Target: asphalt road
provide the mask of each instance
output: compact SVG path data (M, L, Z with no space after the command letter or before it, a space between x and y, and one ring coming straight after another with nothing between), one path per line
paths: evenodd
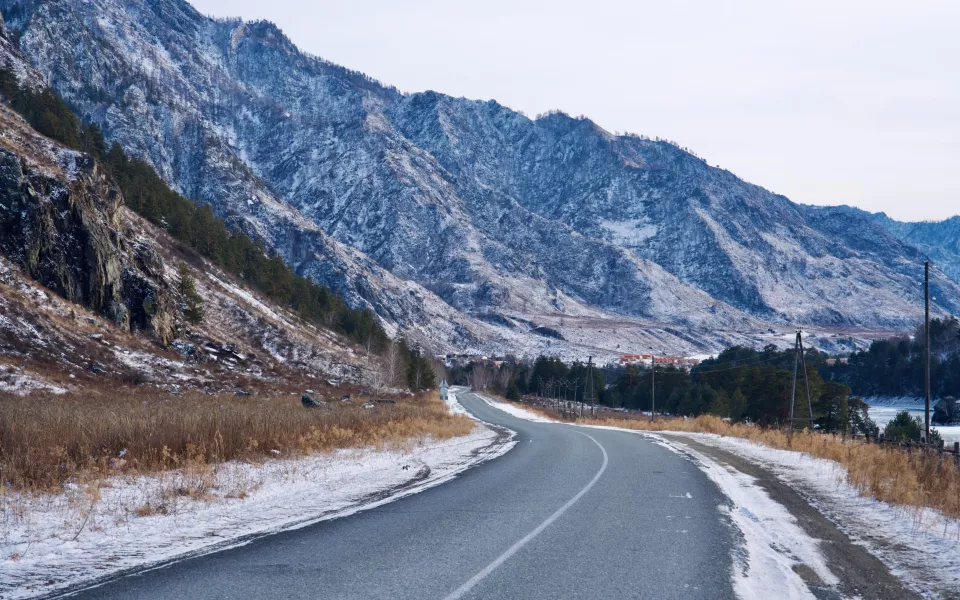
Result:
M511 417L470 394L460 393L460 402L480 419L518 431L516 447L503 456L473 468L451 482L371 510L297 530L260 538L246 545L121 578L78 594L78 598L119 599L391 598L396 599L500 598L504 599L609 598L732 598L731 573L735 533L717 508L728 501L698 468L680 456L631 433L534 423Z

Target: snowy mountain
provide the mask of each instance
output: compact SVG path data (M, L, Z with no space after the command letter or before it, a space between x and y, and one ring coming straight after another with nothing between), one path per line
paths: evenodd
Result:
M870 216L874 221L892 234L906 243L914 246L930 258L933 264L956 282L960 282L960 216L955 216L939 222L901 222L891 219L883 213L877 213Z
M359 382L369 366L364 356L336 333L316 327L244 288L242 283L196 255L186 253L167 234L127 209L117 184L91 156L71 150L35 132L22 117L0 101L0 277L0 392L26 393L40 389L58 393L90 385L109 390L122 383L146 384L177 392L184 390L227 391L268 388L275 392L278 385L304 381L314 388L318 374L344 382ZM177 263L190 260L197 290L204 301L204 322L186 324L178 307ZM29 85L32 75L25 64L20 81Z
M558 325L573 344L610 349L623 344L709 349L741 332L764 330L769 323L855 328L897 328L911 325L922 313L916 296L923 257L913 241L854 211L805 207L744 181L667 142L609 134L590 121L556 113L530 119L495 102L473 101L432 92L404 94L354 72L301 52L271 23L208 19L181 0L0 0L0 7L24 52L50 85L129 152L147 159L181 194L212 205L217 213L275 248L298 271L330 286L355 306L371 305L387 323L431 346L542 351L549 343L531 332L534 325ZM955 312L960 304L959 285L937 273L940 310ZM650 339L583 335L599 321L609 330L659 328Z

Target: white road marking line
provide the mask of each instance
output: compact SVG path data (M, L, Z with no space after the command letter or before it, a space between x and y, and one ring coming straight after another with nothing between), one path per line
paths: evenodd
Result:
M525 536L473 577L446 597L445 600L456 600L466 595L479 583L510 558L524 546L531 541L561 516L595 485L605 471L608 465L608 456L606 451L600 443L590 435L580 432L576 432L589 438L599 447L603 455L603 461L602 466L590 482L572 498L532 531Z

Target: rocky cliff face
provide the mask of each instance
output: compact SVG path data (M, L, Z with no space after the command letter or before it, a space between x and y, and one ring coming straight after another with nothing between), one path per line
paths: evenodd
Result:
M246 394L268 389L272 395L287 389L317 388L318 373L333 382L318 388L362 382L371 369L368 360L336 334L306 322L244 288L243 284L194 254L185 251L161 229L140 218L125 207L118 188L98 162L42 136L6 106L0 94L0 393L63 393L76 389L110 392L118 385L145 385L178 393L187 390ZM177 263L188 262L204 305L203 322L187 324L181 320L176 297ZM44 79L29 67L0 26L0 67L12 71L18 83L39 92Z
M0 103L0 252L27 276L68 300L105 316L125 330L152 332L164 346L173 339L177 316L173 295L163 278L164 265L158 254L147 246L130 242L121 233L120 211L122 200L119 190L97 162L89 156L62 147L37 133L17 114ZM37 91L44 87L43 77L28 64L0 18L0 68L10 71L21 87Z
M122 201L118 189L91 157L60 147L32 131L20 118L4 106L0 107L0 252L31 278L61 296L105 316L128 331L151 331L164 346L172 340L177 317L173 293L163 279L163 260L149 247L127 241L120 231L119 212Z
M903 327L921 315L915 295L923 255L909 242L860 214L806 207L745 182L668 143L607 133L588 120L553 114L531 120L496 103L457 99L432 92L407 95L343 68L301 53L272 23L210 20L181 0L0 0L0 5L27 56L58 91L127 150L150 161L169 182L187 196L213 205L217 213L275 247L298 271L329 285L355 305L371 305L387 322L434 344L476 347L494 339L506 346L530 343L516 336L542 315L607 318L622 315L700 330L759 328L758 320L848 327ZM942 310L960 309L960 288L939 274Z

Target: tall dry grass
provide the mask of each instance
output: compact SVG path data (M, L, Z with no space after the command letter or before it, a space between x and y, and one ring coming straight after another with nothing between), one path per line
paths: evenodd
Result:
M846 481L862 495L901 506L932 508L951 518L960 518L960 471L952 455L938 456L936 452L915 450L911 453L900 448L867 443L837 435L803 431L789 436L782 430L742 424L730 424L715 416L706 415L691 419L659 417L653 423L646 417L614 413L617 415L578 419L578 423L617 427L646 431L668 431L709 433L744 439L773 448L806 453L814 457L835 461L846 469ZM541 407L522 405L523 408L537 412L548 418L556 418L556 413Z
M68 481L101 477L121 473L145 473L238 459L251 460L329 451L341 448L401 446L426 435L441 440L471 432L474 423L465 417L450 415L436 393L365 408L358 399L350 403L332 403L326 408L304 409L297 394L274 397L251 397L190 395L178 396L120 390L117 394L83 397L0 396L0 483L19 491L55 491Z

